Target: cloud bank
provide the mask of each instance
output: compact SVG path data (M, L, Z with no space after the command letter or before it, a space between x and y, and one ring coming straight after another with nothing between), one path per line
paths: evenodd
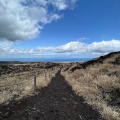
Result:
M43 27L45 25L52 22L52 21L57 20L61 18L60 12L65 9L70 8L75 4L77 0L0 0L0 41L6 40L11 41L22 40L31 39L37 37L40 33L40 31Z
M113 40L97 42L94 42L90 44L87 44L83 42L77 41L70 42L64 45L59 46L55 47L39 47L32 49L13 49L10 47L10 43L8 44L7 42L2 44L0 47L1 55L37 55L35 56L54 55L52 56L57 55L70 55L70 56L74 55L78 56L84 53L88 53L89 55L96 54L102 54L100 55L105 54L110 52L119 51L120 51L120 40L117 40L113 39ZM2 47L4 44L5 48Z

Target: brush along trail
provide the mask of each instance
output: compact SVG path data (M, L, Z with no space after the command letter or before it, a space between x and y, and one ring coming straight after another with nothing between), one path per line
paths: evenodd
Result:
M51 82L47 87L43 88L40 90L38 90L38 94L34 95L36 96L31 96L23 98L22 100L16 101L12 101L7 105L4 104L0 105L0 120L99 120L100 118L100 117L99 113L90 106L85 103L83 98L76 95L72 89L71 86L68 85L64 78L60 73L60 71L58 71L55 76L56 77L52 78Z

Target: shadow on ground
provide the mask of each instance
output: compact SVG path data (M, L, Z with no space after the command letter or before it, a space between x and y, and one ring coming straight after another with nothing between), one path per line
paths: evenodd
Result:
M9 105L0 105L0 120L96 120L100 119L100 116L98 112L92 109L92 107L88 106L84 101L82 97L78 97L72 90L71 86L68 85L63 76L61 76L60 71L59 71L53 79L52 77L51 83L46 87L40 90L39 91L38 95L36 95L32 97L28 97L16 102L17 101L11 101Z

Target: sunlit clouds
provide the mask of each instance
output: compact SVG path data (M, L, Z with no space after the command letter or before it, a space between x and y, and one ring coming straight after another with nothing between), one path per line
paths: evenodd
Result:
M41 30L44 26L45 25L61 18L61 14L60 11L65 9L70 8L75 5L76 0L37 0L1 0L0 3L0 41L2 41L5 39L9 41L25 40L32 39L38 36L39 35Z
M7 54L11 55L13 54L18 55L22 54L27 55L35 55L39 56L46 55L80 55L84 53L95 54L102 54L100 55L115 51L120 51L120 40L114 40L113 38L113 40L97 42L94 42L90 44L87 44L83 42L77 41L70 42L60 46L54 47L55 46L49 47L41 47L37 46L39 47L32 49L14 49L10 48L10 45L12 45L12 43L3 42L1 46L0 47L0 51L2 51L2 54ZM5 47L5 48L3 47L4 45Z

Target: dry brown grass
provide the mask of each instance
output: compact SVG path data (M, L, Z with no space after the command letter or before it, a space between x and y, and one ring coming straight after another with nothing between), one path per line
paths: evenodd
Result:
M120 107L119 107L116 105L111 105L108 103L112 101L111 98L112 91L114 91L118 89L120 90L120 66L108 63L109 62L115 59L109 59L109 60L106 60L103 64L95 65L91 65L89 66L85 69L77 69L73 72L68 71L64 71L64 70L61 72L62 74L70 85L71 85L76 94L80 96L83 96L88 104L92 105L96 110L97 108L105 120L120 120ZM114 101L113 102L114 104Z
M27 72L14 74L14 77L13 75L9 75L5 76L3 74L0 78L0 104L4 103L4 102L8 101L8 102L13 99L20 99L27 95L33 95L34 90L33 85L34 87L34 74L36 77L36 83L37 89L40 89L46 86L50 83L51 80L55 75L58 70L59 69L52 69L54 70L48 69L42 69L33 73Z

